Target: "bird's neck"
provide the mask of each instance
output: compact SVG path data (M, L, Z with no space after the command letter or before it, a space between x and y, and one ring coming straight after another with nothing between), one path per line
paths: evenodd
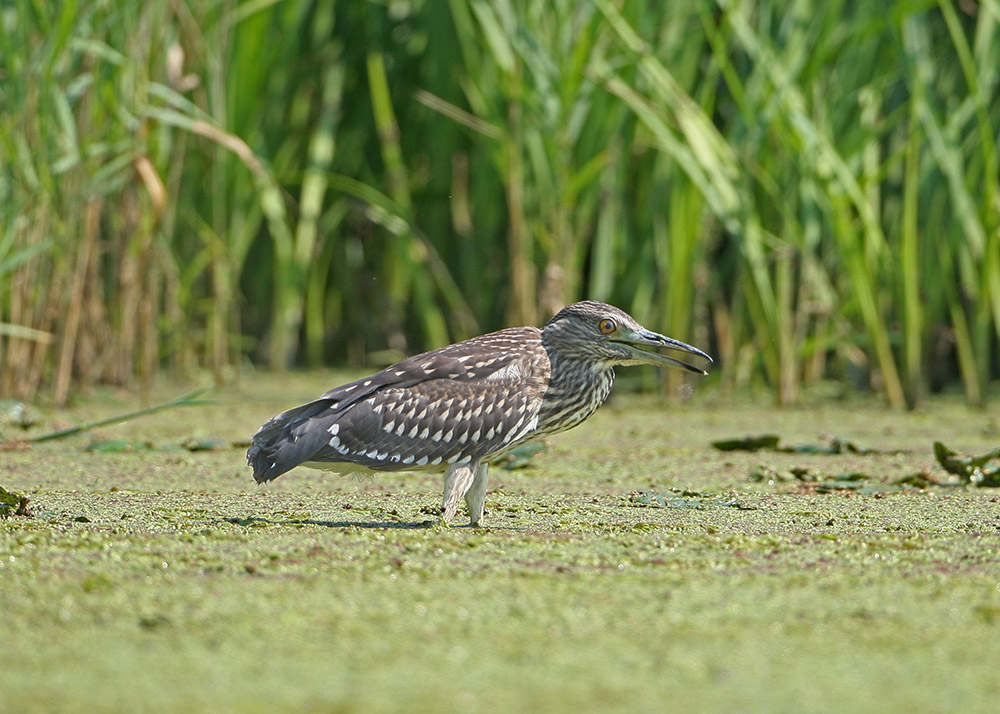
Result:
M610 362L597 365L591 361L581 361L555 357L550 354L551 374L542 408L539 414L539 432L552 433L573 427L592 415L607 399L614 381L615 374Z

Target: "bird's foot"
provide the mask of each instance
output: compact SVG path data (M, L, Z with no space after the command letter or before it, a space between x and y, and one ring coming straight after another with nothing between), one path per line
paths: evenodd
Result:
M452 527L452 519L443 515L435 521L430 521L432 527L439 528L448 528ZM481 517L478 521L470 521L465 527L472 529L485 531L490 529L489 528Z

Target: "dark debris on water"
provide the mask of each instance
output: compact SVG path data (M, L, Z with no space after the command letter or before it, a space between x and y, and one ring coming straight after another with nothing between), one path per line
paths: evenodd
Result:
M805 467L793 467L784 472L768 465L762 464L752 468L748 477L751 482L772 484L783 483L792 483L816 493L828 493L848 491L867 495L902 489L903 483L889 485L876 480L869 474L859 471L851 471L832 474Z
M821 443L786 446L779 445L780 436L775 434L762 435L713 441L712 446L718 450L725 451L770 451L782 453L819 454L863 454L887 453L894 454L902 452L896 450L887 451L861 447L852 442L828 434L821 436Z
M949 473L959 477L961 483L984 487L1000 487L1000 449L995 449L985 454L978 456L962 456L939 441L935 441L934 446L934 454L941 467Z
M935 487L958 487L971 485L978 487L1000 487L1000 448L978 456L964 456L946 446L941 442L934 442L934 453L938 464L949 474L958 478L940 477L928 470L914 473L886 482L862 471L853 471L831 474L808 467L792 467L783 471L767 464L761 464L751 469L748 478L751 482L773 484L784 483L796 483L802 487L818 493L827 493L839 491L850 491L863 494L877 494Z
M30 499L22 494L9 491L0 486L0 518L4 518L12 516L32 516L31 512L27 508Z
M701 510L705 510L713 508L734 508L738 510L757 510L756 506L750 505L743 500L729 496L722 496L690 490L682 490L664 494L653 491L638 490L632 492L629 497L629 503L638 506L679 508Z
M151 451L155 449L151 442L137 441L130 441L121 439L94 440L85 447L85 451L103 453L121 453L143 451Z

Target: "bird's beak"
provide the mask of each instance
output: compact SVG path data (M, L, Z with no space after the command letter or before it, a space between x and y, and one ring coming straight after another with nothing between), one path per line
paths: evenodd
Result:
M704 352L692 346L682 342L648 330L643 329L630 334L617 336L612 340L626 346L633 357L636 363L650 364L658 366L674 366L698 374L707 375L708 371L662 354L644 349L640 346L661 347L678 350L699 356L712 363L712 358Z

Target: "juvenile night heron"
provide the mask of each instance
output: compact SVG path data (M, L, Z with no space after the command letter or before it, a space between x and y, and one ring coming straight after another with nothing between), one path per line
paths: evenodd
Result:
M697 348L646 329L622 310L600 302L582 301L563 308L543 328L525 327L504 329L406 359L372 376L331 389L316 400L281 413L263 425L253 437L246 457L258 483L272 480L299 464L341 472L415 470L445 467L442 520L447 523L453 519L464 496L473 526L482 523L490 460L520 444L574 427L590 417L610 394L616 366L641 364L670 365L703 375L702 369L644 348L665 347L697 355L711 362L711 357Z

